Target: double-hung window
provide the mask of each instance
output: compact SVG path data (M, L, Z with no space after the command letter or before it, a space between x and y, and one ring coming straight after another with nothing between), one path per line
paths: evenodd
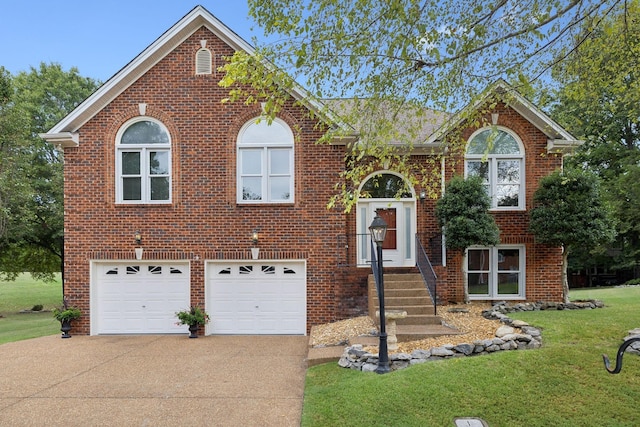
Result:
M122 127L118 133L117 140L116 166L117 174L117 203L171 203L171 143L169 134L163 124L156 120L148 117L132 119Z
M467 286L469 299L516 299L525 297L525 250L523 246L499 246L488 248L484 247L472 248L467 249Z
M525 204L524 195L524 150L521 143L511 132L498 128L482 129L472 136L467 147L465 162L465 171L467 176L478 176L482 178L488 195L491 197L491 209L524 209Z
M269 124L266 118L251 120L241 130L238 137L237 152L237 201L242 204L251 203L292 203L294 199L294 138L291 130L284 121L276 118Z

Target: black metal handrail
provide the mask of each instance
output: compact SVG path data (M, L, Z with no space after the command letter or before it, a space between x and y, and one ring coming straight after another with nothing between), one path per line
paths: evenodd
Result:
M418 268L431 298L434 308L434 315L437 315L437 276L427 255L418 235L417 233L415 237L416 243L416 265Z

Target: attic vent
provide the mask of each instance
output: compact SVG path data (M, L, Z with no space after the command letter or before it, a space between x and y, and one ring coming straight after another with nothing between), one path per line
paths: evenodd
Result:
M196 56L196 74L212 74L212 55L210 50L203 47L197 51Z

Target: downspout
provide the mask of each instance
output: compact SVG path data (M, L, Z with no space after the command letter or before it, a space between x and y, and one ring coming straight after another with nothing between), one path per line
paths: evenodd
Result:
M442 267L446 267L447 263L446 240L444 230L442 230L442 248L441 246L442 254ZM445 158L446 157L442 156L441 161L441 193L444 197L445 191Z

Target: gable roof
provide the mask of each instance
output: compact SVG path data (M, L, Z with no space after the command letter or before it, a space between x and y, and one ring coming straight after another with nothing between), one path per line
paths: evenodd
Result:
M578 140L561 126L533 104L502 79L500 79L486 89L484 93L480 98L457 113L448 121L428 138L425 144L429 145L441 143L445 135L456 127L460 126L465 119L467 111L479 109L492 95L508 94L506 101L507 105L512 108L547 136L547 152L565 154L572 152L576 148L584 143L584 141Z
M39 135L44 139L59 146L66 147L74 147L79 145L79 138L77 131L87 122L161 60L200 28L204 26L228 45L237 51L244 51L250 54L255 54L255 49L248 43L219 20L202 6L198 5L107 81L84 101L46 133ZM353 135L353 130L333 116L327 117L330 113L320 102L314 101L300 85L295 85L289 94L308 108L324 117L330 122L343 128ZM271 68L274 64L265 64Z

